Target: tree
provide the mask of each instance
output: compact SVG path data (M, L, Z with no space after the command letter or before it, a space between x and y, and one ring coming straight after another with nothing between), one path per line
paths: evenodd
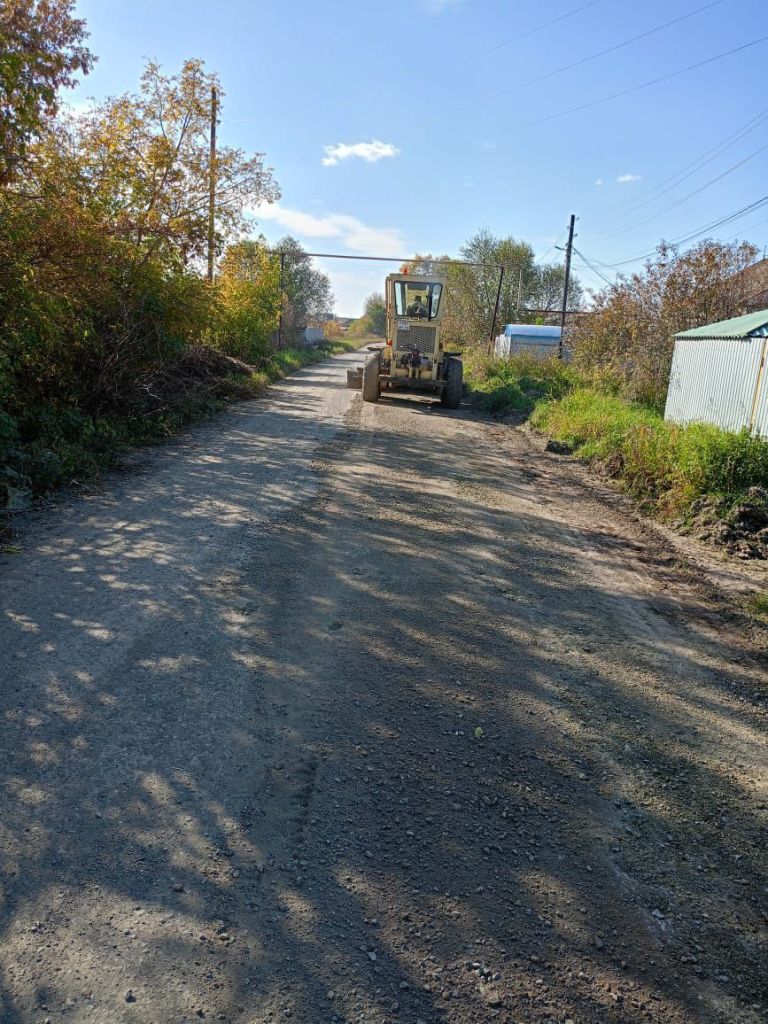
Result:
M210 105L213 86L222 94L217 76L206 72L201 60L187 60L178 75L166 76L155 62L146 65L138 95L127 94L110 100L70 126L78 162L97 202L101 205L117 233L149 251L176 258L185 264L202 259L206 251L208 235ZM264 166L263 154L246 155L240 150L224 146L217 149L215 203L217 252L239 235L246 225L245 208L278 199L280 193L270 168Z
M279 281L279 261L266 248L264 239L257 241L240 241L228 247L222 260L221 271L217 281L218 297L222 314L218 328L218 346L229 354L254 362L267 351L278 324L280 304Z
M297 241L289 235L276 243L275 249L285 254L283 278L283 330L294 331L305 328L312 318L321 317L333 311L334 299L329 278L322 272L314 268L310 259Z
M45 118L56 114L58 106L57 90L75 85L77 72L89 73L95 59L82 42L87 36L84 22L72 16L74 0L0 0L0 184L6 184L15 177L24 158L29 140L38 133Z
M510 236L502 238L494 236L488 229L481 229L459 249L464 265L446 262L447 258L419 256L409 266L417 273L437 273L448 279L448 299L445 312L444 333L450 344L480 343L487 341L491 327L499 285L501 266L504 271L496 324L497 328L508 322L528 322L536 318L538 309L558 309L562 299L565 269L556 265L537 265L531 245ZM579 281L572 274L568 308L580 308L583 293Z
M561 264L542 264L535 267L535 274L526 297L528 307L537 310L561 310L565 283L565 267ZM568 299L568 310L578 310L583 306L584 294L582 286L577 277L571 272Z
M383 337L386 332L386 305L384 296L380 293L373 293L366 300L364 310L364 316L369 326L370 333L377 336Z
M384 337L386 333L386 302L382 293L372 293L365 301L363 315L350 324L350 332L353 336L362 337L374 335L378 337Z
M594 310L575 325L572 337L575 363L588 370L596 369L611 374L629 397L661 407L665 399L674 344L674 334L687 329L739 315L747 310L752 286L744 271L755 261L756 249L747 243L728 243L706 240L681 255L675 247L663 242L641 271L620 279L594 296Z

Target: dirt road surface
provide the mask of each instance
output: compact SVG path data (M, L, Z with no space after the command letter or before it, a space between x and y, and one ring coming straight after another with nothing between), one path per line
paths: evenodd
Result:
M0 560L0 1019L3 1024L150 1022L469 1024L761 1022L768 1020L766 670L743 627L713 604L706 587L618 499L602 496L566 460L542 452L523 432L405 398L365 406L341 385L354 354L306 371L150 454L97 492L42 515L21 533L22 552Z

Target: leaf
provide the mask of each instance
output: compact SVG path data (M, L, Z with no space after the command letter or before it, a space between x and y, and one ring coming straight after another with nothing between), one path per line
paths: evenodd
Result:
M474 735L476 739L481 739L485 736L484 731L481 726L477 726L474 730Z

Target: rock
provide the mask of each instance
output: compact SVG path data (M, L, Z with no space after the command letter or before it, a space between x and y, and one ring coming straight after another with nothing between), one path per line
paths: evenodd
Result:
M127 1003L134 1003L137 1001L136 997L130 989L126 991L124 998Z
M561 441L550 439L545 446L545 450L556 454L569 455L573 453L573 446Z

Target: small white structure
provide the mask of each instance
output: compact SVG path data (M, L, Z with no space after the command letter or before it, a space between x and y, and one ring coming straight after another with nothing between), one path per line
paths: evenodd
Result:
M737 432L745 428L757 436L768 437L768 309L747 315L689 330L676 335L665 413L665 419L680 423L699 421L713 424L726 430Z
M495 338L495 354L500 357L507 358L514 353L527 352L544 358L558 354L561 337L561 330L560 326L520 324L507 324L502 333Z
M320 327L306 327L303 332L304 342L306 345L313 346L320 344L324 339L324 328Z

